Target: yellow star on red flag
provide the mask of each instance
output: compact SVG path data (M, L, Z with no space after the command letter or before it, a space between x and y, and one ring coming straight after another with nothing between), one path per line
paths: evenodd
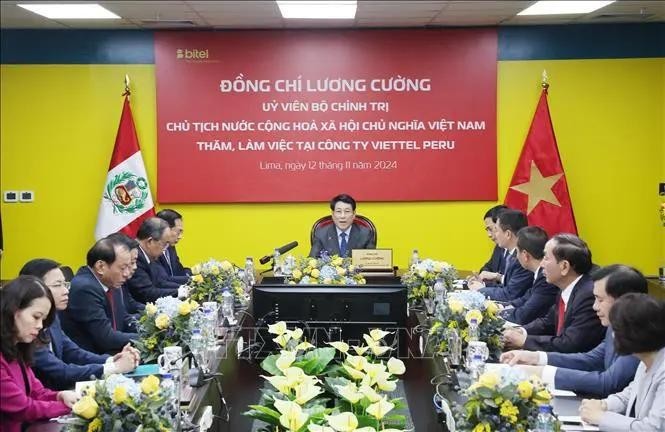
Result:
M563 172L548 177L544 177L533 160L531 160L530 177L528 182L522 183L509 188L528 195L528 201L527 215L530 214L540 201L548 202L561 208L560 202L554 194L552 190L553 185L563 176Z

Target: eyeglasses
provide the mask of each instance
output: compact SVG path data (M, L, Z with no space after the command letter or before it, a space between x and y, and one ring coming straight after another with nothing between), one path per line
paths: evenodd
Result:
M60 288L64 288L69 289L71 285L71 283L66 281L62 281L64 282L60 282L50 285L49 284L49 288L60 289Z

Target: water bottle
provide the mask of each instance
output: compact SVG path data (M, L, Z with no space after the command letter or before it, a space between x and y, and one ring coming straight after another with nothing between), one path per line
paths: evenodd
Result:
M484 362L480 354L474 354L469 365L469 373L473 382L477 381L480 376L483 372L484 366Z
M417 249L414 249L410 260L409 268L411 268L415 265L417 265L420 261L418 251Z
M203 307L203 319L202 334L206 350L210 350L215 348L216 344L216 336L217 318L215 313L211 308Z
M166 399L166 403L169 409L169 413L171 416L175 416L178 402L179 387L172 374L168 373L162 375L161 389L162 393Z
M556 420L552 413L552 409L550 405L544 404L539 406L539 413L536 420L536 424L534 432L554 432L556 429Z
M445 300L446 296L446 288L444 283L442 279L438 278L435 283L433 288L434 290L435 295L435 299L438 304L442 304Z
M193 328L192 331L189 347L193 357L196 362L200 368L205 369L205 348L204 341L203 337L199 328Z
M247 257L245 263L245 279L248 290L251 290L251 288L256 282L254 263L252 257Z
M228 291L222 292L222 313L223 317L227 320L229 325L231 326L235 325L236 322L234 314L234 300L232 294Z
M468 341L478 341L479 339L479 332L478 323L476 318L472 318L470 321L468 329Z
M281 265L279 261L280 255L280 253L278 249L276 249L278 248L274 249L273 258L273 275L276 276L282 276Z

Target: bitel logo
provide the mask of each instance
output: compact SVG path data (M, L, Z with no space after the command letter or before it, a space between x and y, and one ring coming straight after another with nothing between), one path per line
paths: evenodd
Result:
M195 49L177 49L176 54L177 59L194 60L202 60L209 59L209 53L208 49L203 50Z

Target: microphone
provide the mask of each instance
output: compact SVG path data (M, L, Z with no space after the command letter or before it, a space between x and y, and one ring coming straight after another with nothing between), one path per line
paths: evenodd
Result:
M297 241L293 241L277 249L280 255L285 253L293 249L298 246L298 242ZM271 255L267 255L263 257L258 261L262 264L262 265L267 263L271 260L273 256Z

